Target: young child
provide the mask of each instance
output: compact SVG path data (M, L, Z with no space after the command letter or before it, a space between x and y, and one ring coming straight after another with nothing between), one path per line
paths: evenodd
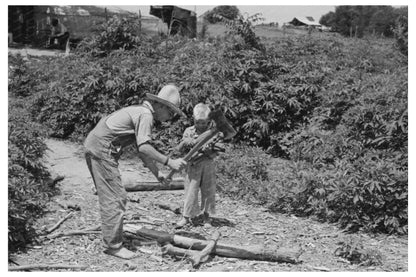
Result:
M203 215L204 222L207 227L210 225L211 221L209 217L211 214L215 214L215 203L216 181L214 158L216 154L215 148L207 147L195 155L188 163L186 171L184 199L183 218L176 224L176 228L181 228L190 223L194 222L191 220L198 218ZM199 135L208 130L211 125L211 121L209 118L210 109L206 104L200 103L194 107L193 114L194 126L188 127L184 132L182 140L177 149L178 150L186 153L191 149ZM201 205L199 206L198 200L199 190L201 193Z

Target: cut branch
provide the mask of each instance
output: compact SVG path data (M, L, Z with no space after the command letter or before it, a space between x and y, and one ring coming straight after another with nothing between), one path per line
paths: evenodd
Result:
M169 255L175 257L187 257L189 258L199 253L199 251L189 249L185 249L174 246L171 244L169 243L162 246L162 254L165 255Z
M82 266L74 265L53 264L47 265L49 264L34 264L32 265L26 265L11 267L8 268L9 271L22 271L38 269L76 269L80 270L85 269L88 267L83 265Z
M50 234L51 233L58 228L59 228L60 225L74 214L74 212L71 212L68 214L62 219L52 227L47 230L46 233L46 234Z
M198 266L201 262L205 262L208 258L208 257L212 252L215 247L220 236L220 232L216 231L211 239L208 243L206 247L201 251L190 257L190 259L194 268Z
M217 243L212 252L219 256L230 257L254 260L260 260L276 262L298 263L299 251L295 251L292 249L266 249L261 246L239 246L226 244L218 242ZM182 248L198 250L203 250L209 243L209 241L190 238L165 232L144 228L137 228L135 232L138 235L142 237L155 240L162 244L170 243L174 245Z
M126 220L125 219L124 224L138 224L136 223L142 224L146 224L160 226L161 224L162 223L157 223L152 221L142 220Z
M124 183L124 188L125 188L127 192L142 191L148 191L169 190L179 190L184 189L184 181L181 177L181 179L175 179L171 181L168 185L164 185L161 183L156 181L140 182L128 180Z
M69 236L84 235L95 234L99 234L102 232L100 231L90 231L78 230L74 230L76 231L63 232L55 234L48 236L46 238L53 239L60 237Z

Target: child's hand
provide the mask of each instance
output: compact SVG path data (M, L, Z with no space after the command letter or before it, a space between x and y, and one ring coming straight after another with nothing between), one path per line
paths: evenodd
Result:
M183 139L183 144L184 146L191 147L195 144L195 140L191 139L185 139L184 141Z

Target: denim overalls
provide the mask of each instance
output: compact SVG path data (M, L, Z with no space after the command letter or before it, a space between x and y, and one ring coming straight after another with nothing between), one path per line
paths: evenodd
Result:
M99 200L100 212L102 223L103 240L108 248L116 249L122 247L123 218L126 208L127 198L127 194L122 184L120 172L118 168L118 161L121 154L121 149L125 146L135 142L135 135L133 134L121 137L105 125L109 115L100 120L96 127L88 135L84 143L86 149L85 158L96 188Z

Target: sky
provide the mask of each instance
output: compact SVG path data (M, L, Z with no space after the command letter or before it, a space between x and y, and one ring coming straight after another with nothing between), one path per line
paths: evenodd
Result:
M262 18L264 18L264 23L273 22L278 22L280 26L284 23L290 21L295 17L312 16L318 23L321 16L331 11L335 11L335 6L331 5L272 5L236 5L237 7L243 15L248 16L260 13ZM143 16L149 16L150 5L122 5L112 5L119 8L138 13L140 11ZM198 17L209 10L210 10L219 5L176 5L189 10L195 11Z

